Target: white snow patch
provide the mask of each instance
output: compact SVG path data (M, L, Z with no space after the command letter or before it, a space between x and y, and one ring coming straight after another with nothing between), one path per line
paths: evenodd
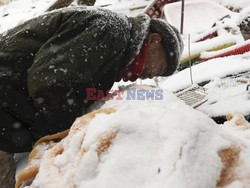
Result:
M85 126L79 125L79 119L75 122L68 137L60 141L64 148L62 153L54 157L50 153L53 149L46 151L43 157L38 175L33 183L34 186L50 188L61 187L70 187L74 186L82 188L102 187L117 188L140 187L151 188L168 187L183 188L190 187L194 188L207 187L215 187L220 175L222 164L218 152L235 144L240 146L244 143L246 147L242 154L243 162L247 162L245 154L249 153L250 143L245 140L248 134L240 137L228 131L213 122L210 118L186 105L173 94L164 90L163 100L147 100L143 101L135 100L131 101L126 99L126 93L124 96L124 100L120 101L113 100L106 103L102 108L115 108L116 112L109 114L99 114ZM116 136L113 139L111 144L104 153L98 154L96 148L98 147L99 139L113 131L117 130ZM137 89L150 89L150 87L139 86ZM242 180L242 185L247 185L246 180ZM246 170L244 165L238 170Z
M250 70L250 54L249 52L242 55L231 56L220 58L212 59L196 65L192 66L192 70L193 80L196 84L203 82L208 81L216 77L220 77L221 78L230 75L235 74L249 70ZM169 77L164 81L160 83L160 87L174 92L188 87L191 86L190 70L187 68Z
M203 32L212 27L212 26L215 22L216 21L226 15L231 14L229 10L222 6L218 4L211 1L199 0L195 0L191 1L191 0L185 2L185 6L184 27L184 31L183 29L184 34L192 33L196 33ZM167 21L172 25L179 29L180 29L181 17L181 2L175 2L177 3L172 3L164 5L164 14Z

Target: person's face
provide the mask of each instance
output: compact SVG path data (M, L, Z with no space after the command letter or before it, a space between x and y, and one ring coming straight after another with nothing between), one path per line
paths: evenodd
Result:
M157 33L153 33L151 34L150 34L147 41L148 43L148 52L143 72L141 76L141 79L152 78L156 76L160 76L161 75L166 71L167 67L167 60L166 53L161 43L161 36Z

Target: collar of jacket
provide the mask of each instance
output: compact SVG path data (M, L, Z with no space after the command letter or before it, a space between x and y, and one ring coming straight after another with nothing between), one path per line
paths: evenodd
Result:
M127 45L126 51L125 51L123 61L124 62L123 67L128 65L134 62L135 57L139 54L143 44L148 34L149 30L150 17L148 15L144 14L141 14L135 17L130 17L129 16L128 21L131 25L130 35L130 39Z
M148 45L146 41L145 41L142 48L141 48L140 52L135 58L133 62L129 64L123 69L119 72L118 76L116 81L119 82L122 78L124 82L129 81L135 82L134 81L139 78L142 73L144 69L144 67L146 60L148 49Z

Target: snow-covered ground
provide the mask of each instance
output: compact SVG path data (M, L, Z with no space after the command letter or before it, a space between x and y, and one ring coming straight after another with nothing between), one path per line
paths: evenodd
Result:
M42 0L44 1L38 0L14 0L4 6L0 6L0 33L1 33L19 24L21 24L31 18L39 15L49 8L49 6L53 4L56 0Z
M97 115L76 120L75 124L71 129L69 135L52 149L45 152L38 175L33 184L38 187L109 187L144 187L156 188L163 187L184 188L209 187L246 188L250 187L250 165L249 161L250 153L250 124L245 121L243 116L250 115L250 91L245 90L250 82L250 51L245 54L212 59L196 65L192 66L192 80L194 84L202 84L207 93L207 101L195 110L176 97L176 92L192 86L190 69L185 69L168 78L161 78L136 81L138 85L144 84L158 86L154 89L146 86L137 86L137 90L142 89L163 91L162 100L126 100L126 92L123 100L108 101L102 108L107 109L113 109L109 115L104 112ZM218 21L217 26L221 39L211 42L215 39L207 40L198 46L193 41L201 35L193 32L191 38L191 53L197 52L207 55L205 51L218 43L225 41L232 41L237 44L243 44L243 39L237 27L237 21L249 14L250 0L212 0L226 6L246 9L238 13L232 13L232 16L223 23ZM31 18L41 14L55 1L35 0L13 0L10 4L0 7L0 34L5 31ZM134 0L97 0L96 6L111 4L108 8L131 15L138 14L138 10L132 13L129 7L144 6L152 1ZM209 117L225 116L231 114L225 123L220 125L215 123ZM183 35L185 45L184 56L188 54L188 34ZM113 89L130 84L130 82L119 82L114 85ZM232 75L236 75L249 71L244 76L226 77ZM190 22L188 28L194 28L197 24ZM209 27L212 23L204 21L204 26ZM229 32L224 29L226 25L232 27ZM195 14L192 10L192 15L199 17L199 13ZM18 171L24 167L18 164ZM34 161L30 165L34 165L38 161ZM86 121L83 127L81 121ZM209 19L209 14L204 17Z
M228 7L231 8L229 7L236 9L242 9L247 7L250 6L250 0L213 0L213 1Z
M184 188L209 188L229 185L240 188L250 187L250 164L248 159L250 152L250 124L244 121L240 124L235 123L241 118L236 116L231 120L222 125L218 125L204 114L195 110L178 99L173 93L162 91L162 100L127 100L129 95L123 94L123 100L115 100L107 102L100 110L77 119L71 128L68 136L49 150L32 156L36 159L43 156L41 161L35 160L30 165L28 171L40 164L39 172L30 187L38 187L55 188L59 187L104 188L128 188L132 187L155 188L163 187ZM137 86L137 91L147 90L154 91L160 90L142 86Z

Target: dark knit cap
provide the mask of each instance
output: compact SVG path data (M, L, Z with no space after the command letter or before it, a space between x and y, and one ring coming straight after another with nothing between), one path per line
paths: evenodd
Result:
M183 50L183 42L179 33L177 29L166 22L165 20L152 18L150 22L150 27L149 29L151 33L156 33L160 34L162 38L162 42L161 42L163 46L166 51L167 59L167 71L160 76L167 76L171 75L175 72L178 67L181 54Z

